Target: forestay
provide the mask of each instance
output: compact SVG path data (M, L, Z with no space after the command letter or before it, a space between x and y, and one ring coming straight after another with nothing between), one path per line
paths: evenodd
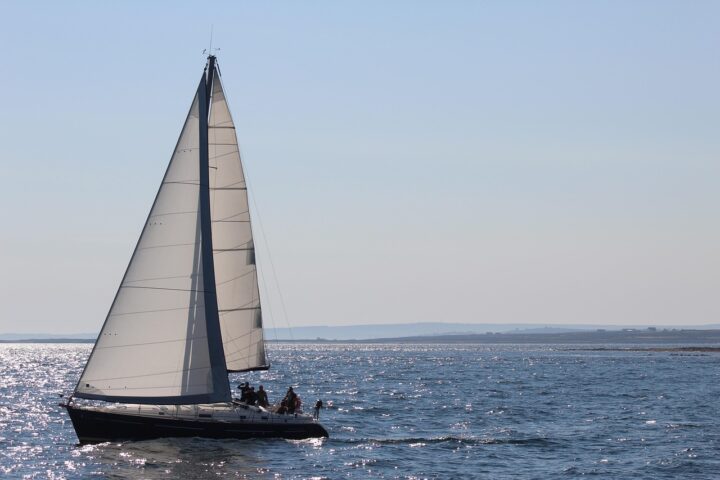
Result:
M203 267L203 248L208 248L212 242L204 242L201 212L209 200L207 183L201 187L201 166L208 167L208 152L203 145L207 130L207 87L203 76L168 168L131 260L87 365L76 388L75 397L137 403L174 404L229 402L230 396L213 293L204 289L205 275L212 276L212 268ZM222 249L231 244L225 238L236 233L244 239L232 245L242 245L252 240L242 231L230 228L218 230L218 246ZM223 281L238 274L229 266L220 265L218 269ZM214 209L224 215L231 215L223 197L214 203ZM224 146L215 144L213 164L224 161L217 155ZM240 280L220 285L226 291L225 285L232 285L232 293L244 283ZM223 308L233 305L227 293L222 293ZM237 181L230 175L231 181L222 181L221 186L229 186ZM237 295L238 305L252 305ZM237 253L226 256L229 261L237 260ZM242 209L246 209L247 200L243 197ZM205 259L212 258L209 252L205 252ZM213 303L213 312L205 306ZM221 118L217 112L212 118ZM217 143L218 134L212 136Z
M246 184L234 126L219 76L216 71L213 88L208 133L213 251L218 307L226 364L229 371L255 370L267 368L263 336L261 306L258 287L258 279Z

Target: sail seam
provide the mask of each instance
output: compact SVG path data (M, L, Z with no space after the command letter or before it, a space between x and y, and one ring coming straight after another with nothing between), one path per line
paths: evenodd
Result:
M221 158L237 154L239 153L239 150L235 150L221 154L220 155L216 154L210 157L210 159L215 160L217 160Z
M226 344L234 342L243 338L257 334L257 330L253 330L232 338L222 343ZM230 356L239 354L240 353L245 350L247 350L247 348L243 348L242 350L239 350L230 355ZM250 354L246 355L249 356L253 356ZM245 358L247 357L243 357L241 358Z
M179 339L158 341L153 342L133 343L117 345L99 346L98 349L106 349L121 348L139 346L159 344L174 343L185 341L190 341L206 339L208 336L199 336L195 337L188 337Z
M208 365L209 366L197 367L190 367L186 369L166 371L146 374L140 375L124 376L116 377L96 378L84 379L83 382L85 383L98 382L108 380L117 380L134 378L138 378L171 374L189 371L198 370L208 370L212 368Z
M139 286L121 285L120 288L148 289L157 290L177 291L186 292L198 292L202 293L204 292L208 292L215 293L212 291L205 290L189 289L181 289L173 288L157 287Z
M248 353L244 355L240 355L240 353L243 353L251 347L248 347L241 350L237 350L227 357L232 361L235 362L252 358L256 356L256 353ZM254 332L249 332L251 333L246 334L241 337L234 338L231 342L233 342L241 338L246 337L252 334Z
M118 316L137 315L151 313L156 313L173 311L184 310L188 310L187 306L182 307L165 309L150 310L120 313L114 313L109 316ZM203 306L202 304L197 306Z
M249 214L249 211L243 211L245 212L241 212L224 217L221 219L218 220L225 220L229 219L242 215Z
M148 281L163 280L183 278L190 278L196 274L191 274L189 275L168 276L162 277L149 277L141 279L133 280L126 280L125 284L126 283L131 283Z
M120 391L141 390L145 390L149 387L110 387L106 388L95 388L98 390L105 392ZM158 389L177 389L177 386L172 385L170 386L152 386L153 390ZM192 387L203 386L206 384L195 383L197 384L190 384L187 386ZM111 394L107 396L112 396Z
M175 212L161 213L150 215L149 218L151 218L161 216L177 215L184 214L197 214L197 211L183 211L181 212Z
M179 244L175 244L159 245L155 245L143 247L142 247L137 250L143 250L161 248L179 247L186 246L193 246L196 244L192 243L183 243Z
M225 285L226 284L244 277L249 275L253 273L254 269L251 270L245 273L232 278L221 282L216 282L216 287L221 285Z
M113 395L104 395L78 392L77 397L92 400L96 400L142 404L167 405L180 405L216 403L212 397L208 394L199 394L164 396L143 397L135 396ZM220 403L226 403L225 401Z
M225 187L231 187L237 185L246 183L244 179L225 185ZM249 208L248 210L245 212L249 212Z
M251 304L255 302L257 300L254 298L244 304L238 306L237 308L241 308L251 306ZM253 304L252 306L254 306Z
M261 308L260 304L259 306L249 307L242 307L227 309L219 309L218 312L220 313L224 313L236 311L240 311L257 310Z

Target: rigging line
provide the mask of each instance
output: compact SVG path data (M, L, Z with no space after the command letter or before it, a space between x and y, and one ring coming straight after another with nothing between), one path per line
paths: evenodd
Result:
M289 335L294 344L294 336L289 322L286 308L279 282L270 251L269 244L262 222L261 217L249 179L249 172L246 165L245 172L245 180L256 214L262 236L275 282L278 293L285 322L288 328ZM277 331L275 328L276 339L277 341ZM265 277L263 274L263 282ZM296 348L290 347L294 350Z
M266 300L266 310L272 325L273 331L277 341L277 327L275 322L275 318L272 307L272 303ZM260 274L260 271L256 264L256 268L254 271L256 275L256 279L262 286L263 291L266 298L270 298L268 289L265 280L265 276ZM260 285L257 287L260 288Z

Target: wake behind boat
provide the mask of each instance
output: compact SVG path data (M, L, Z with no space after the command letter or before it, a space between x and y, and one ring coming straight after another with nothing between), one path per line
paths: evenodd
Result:
M75 390L65 405L81 442L196 436L218 438L278 437L296 439L328 436L327 432L311 415L283 414L232 400L227 373L269 369L263 339L262 312L247 191L235 130L214 56L210 55L176 147L148 217L115 298Z

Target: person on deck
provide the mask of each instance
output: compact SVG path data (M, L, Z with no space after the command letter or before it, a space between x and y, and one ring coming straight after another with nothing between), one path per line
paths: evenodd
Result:
M250 389L249 386L249 382L245 382L244 384L241 383L237 388L241 391L240 402L247 402L247 396Z
M257 395L255 391L254 387L250 387L247 393L247 397L246 402L249 405L255 405L257 400Z
M284 400L286 402L287 410L287 414L291 414L295 413L296 401L297 396L294 392L292 387L289 387Z
M314 417L315 419L319 419L320 409L324 408L323 407L323 403L320 399L316 402L314 412Z
M269 403L268 401L267 392L264 390L263 385L260 385L258 391L256 392L257 398L257 405L264 408L268 407Z

